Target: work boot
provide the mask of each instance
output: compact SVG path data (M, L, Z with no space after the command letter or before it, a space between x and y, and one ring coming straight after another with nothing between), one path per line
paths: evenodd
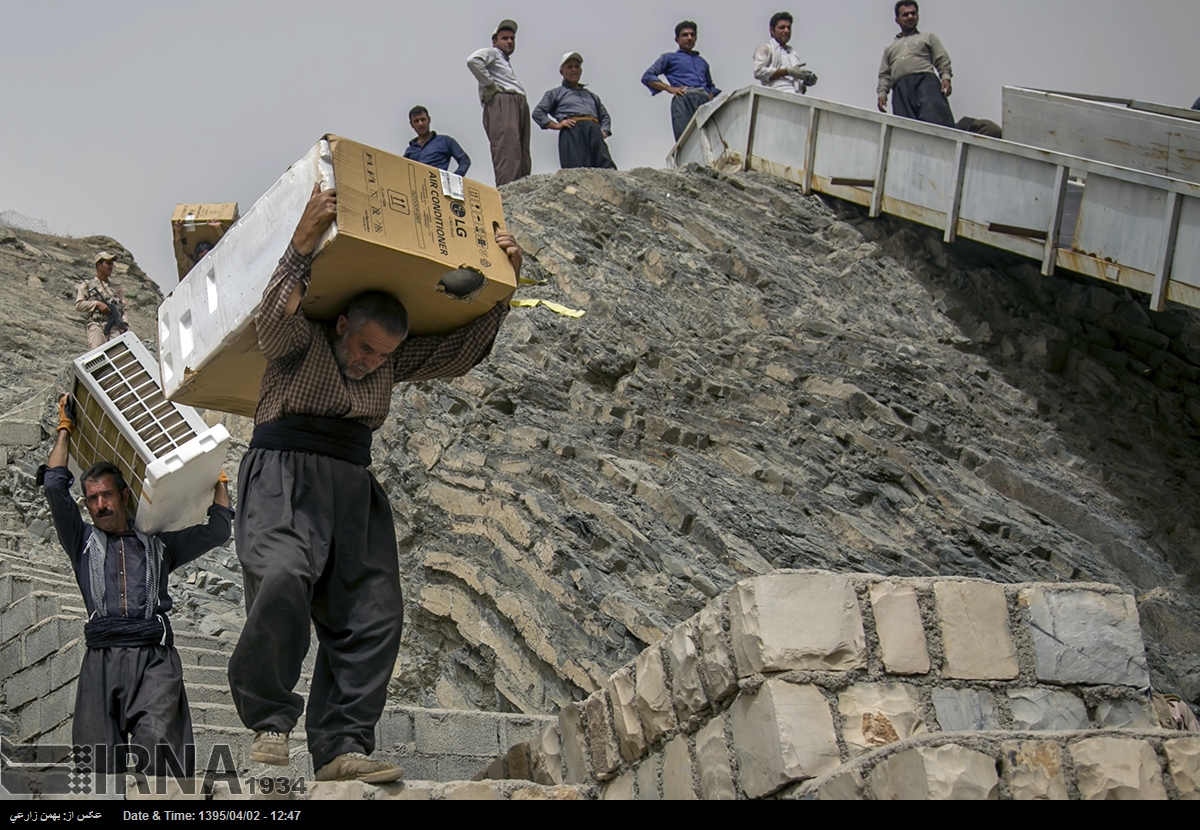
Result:
M353 752L340 755L316 771L316 781L358 781L374 784L386 783L400 780L403 775L403 769L389 762L372 759L361 753Z
M254 762L282 766L288 766L290 761L288 739L288 733L281 733L263 730L256 733L251 745L251 760Z

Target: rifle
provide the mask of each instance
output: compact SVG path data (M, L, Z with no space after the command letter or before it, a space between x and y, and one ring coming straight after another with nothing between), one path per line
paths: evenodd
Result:
M110 300L105 298L96 287L92 286L88 290L89 295L97 302L104 302L109 308L109 319L103 330L106 338L110 338L114 329L119 328L121 333L126 333L129 329L124 319L124 310L115 296Z

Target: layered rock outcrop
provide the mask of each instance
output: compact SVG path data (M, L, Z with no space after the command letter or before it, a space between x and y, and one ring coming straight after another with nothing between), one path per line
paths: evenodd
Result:
M390 419L375 443L375 471L393 497L407 604L404 642L392 689L394 702L428 707L550 714L607 686L610 676L738 581L782 567L899 577L966 576L1006 583L1106 582L1136 597L1154 685L1200 698L1200 615L1196 601L1200 539L1193 504L1200 480L1200 325L1188 310L1154 314L1133 294L1067 275L1046 280L1028 263L964 244L945 249L934 232L800 194L799 188L763 175L689 171L571 172L532 178L504 189L510 226L527 252L525 296L587 312L577 319L544 306L514 309L491 357L464 379L399 388ZM44 508L31 479L47 448L37 427L83 338L72 306L74 283L88 274L92 248L114 248L112 240L60 240L14 229L0 231L0 288L14 312L0 326L0 406L8 436L4 522L24 556L56 556ZM180 627L236 638L237 563L227 550L180 577ZM133 272L120 278L137 293L133 316L138 332L153 333L154 291ZM952 701L964 718L986 716L981 703ZM900 642L895 659L912 670L920 655ZM247 422L226 419L243 450Z

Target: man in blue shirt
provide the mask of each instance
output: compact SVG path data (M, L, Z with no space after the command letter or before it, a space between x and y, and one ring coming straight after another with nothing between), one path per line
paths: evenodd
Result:
M409 115L410 124L418 136L410 142L404 153L405 158L443 170L449 170L449 163L452 158L457 162L456 175L465 176L471 164L470 158L456 141L452 137L440 135L430 129L431 120L427 109L421 105L411 108Z
M709 65L694 49L697 38L697 24L691 21L684 21L675 26L675 40L680 49L673 53L665 53L643 74L642 81L656 96L659 92L669 92L673 97L671 112L674 137L678 140L697 109L722 93L712 81Z

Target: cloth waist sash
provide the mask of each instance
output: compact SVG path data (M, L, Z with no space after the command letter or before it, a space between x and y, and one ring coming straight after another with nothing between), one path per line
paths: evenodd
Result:
M97 617L86 623L84 628L86 646L90 649L127 648L158 645L173 646L173 631L166 615L159 614L150 619L140 619L120 617Z
M588 115L571 115L564 117L578 121L583 121L598 124L600 123L596 117Z
M279 421L255 426L250 448L289 452L299 452L323 455L365 467L371 464L372 430L365 424L345 419L310 416L292 416Z

